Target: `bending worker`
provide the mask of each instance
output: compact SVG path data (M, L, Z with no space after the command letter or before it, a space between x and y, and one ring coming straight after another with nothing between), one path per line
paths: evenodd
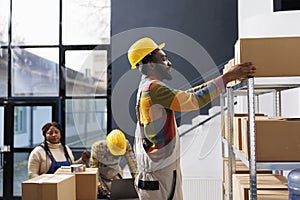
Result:
M90 161L90 167L98 168L99 179L98 186L98 198L107 198L110 196L111 186L112 180L117 179L122 179L122 172L121 165L124 158L128 165L130 172L134 179L136 175L136 159L130 144L121 130L115 129L110 132L106 137L106 140L101 140L97 142L92 145Z
M137 160L138 168L137 176L135 180L135 185L140 199L145 200L161 199L166 200L182 200L182 181L180 165L179 138L174 115L174 111L183 112L197 110L204 106L221 94L228 82L241 78L245 79L254 74L255 68L251 62L235 65L224 74L215 79L191 89L187 91L175 90L169 87L161 81L172 79L171 70L171 64L166 54L162 49L165 45L164 43L158 45L150 38L146 37L138 40L128 49L128 58L132 68L138 68L143 75L138 89L137 100L137 115L138 121L135 139L135 152Z
M50 122L45 124L42 128L42 132L44 137L44 142L34 148L29 157L28 166L28 178L30 179L46 173L49 174L53 174L59 167L64 166L69 166L72 164L84 164L88 161L89 157L89 152L85 151L82 154L81 158L74 162L74 157L71 150L68 146L61 143L61 133L62 129L61 125L56 122Z

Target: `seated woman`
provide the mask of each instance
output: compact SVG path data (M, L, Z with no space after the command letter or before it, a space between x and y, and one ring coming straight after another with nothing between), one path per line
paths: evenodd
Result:
M50 122L45 124L42 128L42 132L44 137L44 142L38 146L34 148L29 157L28 166L28 178L30 179L46 173L49 174L53 174L59 167L64 166L69 166L72 164L78 164L82 163L82 164L86 163L89 159L89 152L85 151L82 154L81 158L74 162L74 157L70 148L66 145L62 144L60 140L61 138L61 133L62 129L61 125L56 122Z

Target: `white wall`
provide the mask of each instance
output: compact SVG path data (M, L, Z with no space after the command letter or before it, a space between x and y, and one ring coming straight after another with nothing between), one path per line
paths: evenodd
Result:
M222 118L218 117L203 125L198 127L186 135L180 138L181 144L181 160L182 174L184 178L190 177L199 178L213 178L222 179L222 168L221 145L221 119ZM193 125L184 125L178 128L181 133L182 132L198 124L209 116L202 116L193 121Z
M300 11L287 11L273 12L273 0L243 0L239 1L238 10L239 14L238 31L239 38L249 38L272 37L280 37L295 36L300 37ZM295 89L291 90L282 92L282 116L288 116L299 117L300 113L300 105L299 101L300 91L299 89ZM260 98L259 110L267 114L271 115L273 111L272 103L273 103L273 95L265 95ZM240 106L240 110L247 111L245 103L244 105Z
M273 12L273 0L242 0L238 2L238 14L239 18L238 33L240 38L266 37L287 36L300 36L300 27L299 23L300 19L300 11L289 11Z

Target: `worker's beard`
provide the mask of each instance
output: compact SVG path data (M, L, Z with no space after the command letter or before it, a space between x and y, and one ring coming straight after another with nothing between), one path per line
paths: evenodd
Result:
M172 68L164 65L158 64L157 64L156 68L154 69L156 69L158 73L156 73L160 76L159 79L162 80L172 80L171 69Z

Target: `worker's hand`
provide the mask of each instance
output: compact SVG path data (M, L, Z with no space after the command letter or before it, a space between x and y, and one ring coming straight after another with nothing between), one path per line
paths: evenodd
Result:
M90 153L87 151L83 151L82 155L82 159L84 162L88 162L90 157Z
M247 63L238 64L233 66L226 72L222 75L223 80L225 84L225 85L229 82L234 80L238 80L245 79L251 77L253 77L255 73L256 69L254 65L250 62L245 62Z

